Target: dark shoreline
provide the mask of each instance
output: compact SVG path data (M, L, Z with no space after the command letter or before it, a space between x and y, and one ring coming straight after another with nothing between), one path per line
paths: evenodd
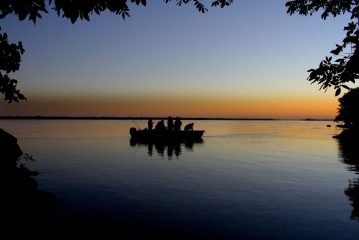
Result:
M161 119L165 119L168 117L117 117L95 116L0 116L0 120L147 120L151 118L155 120ZM238 118L216 117L181 117L181 119L186 120L227 120L250 121L335 121L332 119L318 119L306 118L302 119L298 118L299 119L265 118Z

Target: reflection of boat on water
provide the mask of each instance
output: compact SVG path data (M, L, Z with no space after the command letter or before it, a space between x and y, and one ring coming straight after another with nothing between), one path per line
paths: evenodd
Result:
M150 157L151 155L152 157L154 149L160 156L165 156L165 152L170 158L174 155L177 157L181 155L183 150L182 147L190 151L193 151L194 145L198 145L203 144L203 142L202 138L195 139L189 140L191 139L185 139L173 141L160 141L157 139L156 141L145 139L137 139L131 138L130 142L130 146L135 147L135 146L142 147L147 147L148 152L147 152Z
M131 140L139 142L177 142L196 141L200 141L204 133L204 130L195 130L191 131L177 130L179 131L171 130L136 130L138 129L132 127L130 130Z

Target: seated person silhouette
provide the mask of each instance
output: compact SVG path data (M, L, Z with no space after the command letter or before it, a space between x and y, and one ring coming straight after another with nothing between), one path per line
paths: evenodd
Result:
M178 130L178 132L181 128L182 123L180 119L178 118L180 117L176 117L173 128L175 129L173 130Z
M156 124L155 129L156 130L165 130L166 128L164 122L164 120L161 120Z
M193 127L194 123L190 123L186 125L185 124L184 130L187 131L193 131Z

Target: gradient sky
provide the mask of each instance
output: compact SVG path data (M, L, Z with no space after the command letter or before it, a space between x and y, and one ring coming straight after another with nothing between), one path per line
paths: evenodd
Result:
M167 4L159 1L149 1L147 8L130 4L131 17L124 20L119 16L109 14L93 15L90 22L80 21L72 25L69 20L57 17L53 12L44 16L35 25L28 21L20 22L12 16L0 21L2 30L8 33L11 42L22 41L26 50L19 72L10 75L19 80L19 87L29 100L19 104L0 103L0 115L133 116L166 116L170 115L209 117L266 117L289 118L333 118L337 111L337 101L332 90L319 92L319 86L306 81L308 69L317 67L320 62L344 37L343 28L350 17L344 16L322 20L318 14L308 17L296 15L291 16L286 13L285 0L235 1L230 7L223 9L210 7L206 14L199 13L192 5L177 7L174 2Z

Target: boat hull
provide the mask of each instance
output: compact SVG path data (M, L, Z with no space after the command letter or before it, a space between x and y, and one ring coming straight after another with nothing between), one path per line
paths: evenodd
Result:
M202 137L204 133L204 130L185 131L181 130L180 131L158 130L137 130L131 127L130 131L131 139L133 140L145 142L166 141L164 142L183 141L192 141L201 140Z

